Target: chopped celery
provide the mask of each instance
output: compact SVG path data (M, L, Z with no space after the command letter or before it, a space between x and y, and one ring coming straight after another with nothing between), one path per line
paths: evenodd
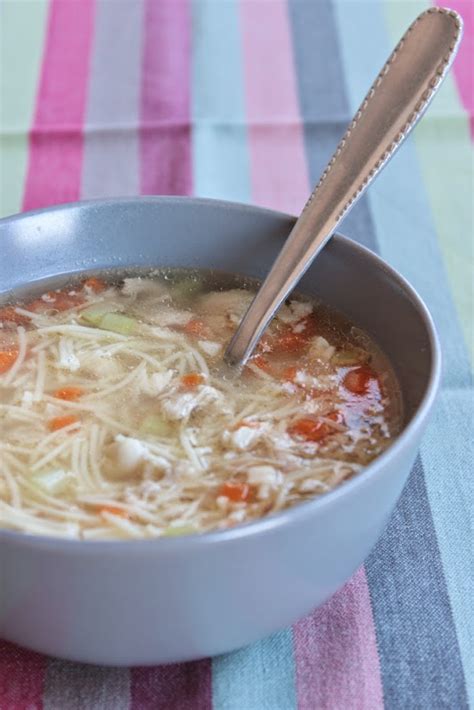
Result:
M86 323L93 326L98 327L100 326L100 323L105 314L110 313L111 309L110 305L104 304L97 304L99 305L92 306L81 311L79 318Z
M355 347L338 351L332 356L331 361L334 364L338 366L351 366L366 363L370 358L370 354L361 348Z
M172 298L177 301L186 300L191 298L201 291L203 287L202 281L197 277L187 277L173 283L169 288Z
M162 536L171 537L183 536L188 535L195 534L196 530L193 526L189 525L183 525L181 526L169 526L162 532Z
M51 494L56 494L64 490L73 480L72 474L61 469L57 469L49 472L37 474L31 478L31 482L46 493Z
M149 434L157 436L169 436L172 431L172 425L165 419L159 415L150 415L144 418L140 426L140 431L145 434Z
M112 313L108 312L100 319L99 326L100 328L124 335L130 335L135 329L137 324L136 320L120 313Z

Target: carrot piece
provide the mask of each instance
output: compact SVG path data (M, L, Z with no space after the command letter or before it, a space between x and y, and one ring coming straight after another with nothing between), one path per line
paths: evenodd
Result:
M12 367L18 356L18 349L13 347L6 350L0 350L0 374L4 373Z
M253 428L258 428L260 425L260 423L256 421L248 420L243 419L243 420L238 421L232 428L233 431L237 430L242 427Z
M243 483L233 483L227 482L222 485L219 491L219 495L226 497L233 502L245 502L249 498L250 492L250 485Z
M18 325L24 325L30 322L30 319L26 316L17 313L13 306L6 306L0 309L0 321L17 324Z
M298 420L288 428L288 432L291 436L303 438L307 441L316 442L320 441L333 431L330 426L325 423L308 418L303 418Z
M196 337L203 337L209 335L209 330L207 326L204 321L198 318L193 318L183 327L183 331L188 335Z
M378 379L376 375L370 367L362 366L348 372L345 376L342 383L345 388L354 394L362 395L368 393L370 385L372 381L377 381Z
M261 355L256 355L251 358L249 362L265 372L272 375L272 369L271 365L267 359Z
M107 289L107 284L102 280L96 277L90 277L85 279L83 283L83 287L87 287L93 291L94 293L98 293L102 292Z
M188 390L194 390L200 385L204 383L205 379L203 375L198 373L190 373L182 376L181 379L181 385L183 389Z
M69 386L62 388L55 391L52 396L56 398L68 401L75 401L81 397L84 393L84 391L81 387L75 386Z
M102 506L99 511L100 514L107 513L126 519L130 518L129 512L119 507L111 506Z
M52 431L56 431L60 429L75 423L79 423L79 419L73 415L64 415L55 417L48 421L48 428Z
M307 338L301 333L296 333L292 331L288 331L282 333L276 341L275 346L275 350L282 352L299 352L307 346Z
M83 295L79 293L75 293L71 294L64 291L52 291L45 294L45 297L36 299L24 307L28 310L41 313L50 310L65 311L82 304L85 300Z
M285 368L285 369L282 373L282 379L290 382L294 382L297 374L298 372L298 368L294 366L292 366Z

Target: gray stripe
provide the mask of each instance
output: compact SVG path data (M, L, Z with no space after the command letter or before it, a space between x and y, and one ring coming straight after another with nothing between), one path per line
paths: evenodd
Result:
M311 183L316 183L341 138L349 120L349 105L345 89L345 82L338 44L338 37L332 5L326 0L290 0L289 9L293 38L293 43L298 82L300 108L305 127L305 143ZM341 231L372 249L377 250L376 235L367 201L363 197L345 220Z
M138 134L143 20L143 0L98 0L97 4L86 120L86 128L81 196L85 198L103 197L115 195L134 195L139 193L139 138ZM127 130L122 127L131 125L133 129Z
M391 710L456 708L462 710L468 706L459 648L430 509L427 499L422 463L418 457L408 483L387 529L366 563L366 569L372 601L378 644L382 659L381 667L386 707Z
M128 710L130 705L130 692L129 673L128 669L110 668L66 662L54 659L49 662L46 675L43 702L43 710Z

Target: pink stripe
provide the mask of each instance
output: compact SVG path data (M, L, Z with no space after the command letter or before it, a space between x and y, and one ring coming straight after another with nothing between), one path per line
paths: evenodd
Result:
M33 652L21 649L9 643L0 641L0 710L41 710L46 664L46 657Z
M252 193L253 199L257 204L290 212L299 212L308 196L308 178L304 147L304 137L298 103L292 47L285 0L274 0L271 4L261 0L242 1L240 5L244 54L244 72L246 92L248 129L250 153Z
M31 209L79 199L83 150L83 126L94 14L94 0L51 0L48 30L33 126L30 137L30 150L23 209Z
M145 39L141 99L141 122L140 141L141 163L141 192L145 194L190 194L192 187L190 109L190 61L191 57L190 34L190 10L188 0L146 0L145 13Z
M454 64L453 69L461 100L469 116L471 129L471 134L474 140L474 80L473 76L474 48L474 4L473 0L450 0L446 5L460 14L464 22L464 29L463 38ZM437 5L444 6L446 2L437 0Z
M131 710L209 710L212 706L211 683L211 666L207 660L177 664L148 668L136 668L132 670L131 699Z
M378 710L383 707L383 695L375 632L368 587L365 573L362 567L348 583L325 604L310 616L297 623L294 628L294 639L297 665L296 674L299 710L330 710L346 708L353 710Z

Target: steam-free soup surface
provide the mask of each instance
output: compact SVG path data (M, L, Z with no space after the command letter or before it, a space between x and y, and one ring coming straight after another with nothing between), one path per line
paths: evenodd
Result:
M400 427L399 396L389 364L366 335L327 308L303 298L292 298L281 308L239 380L221 374L224 349L254 295L254 285L207 272L166 271L145 275L92 277L26 301L0 307L0 526L25 532L88 539L115 539L181 535L226 528L264 516L328 491L354 475L388 446Z

